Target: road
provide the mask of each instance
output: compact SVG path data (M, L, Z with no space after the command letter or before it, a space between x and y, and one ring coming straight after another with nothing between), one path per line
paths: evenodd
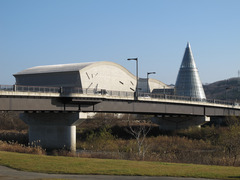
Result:
M48 178L55 179L67 179L86 180L206 180L208 179L191 178L187 178L169 177L157 177L137 176L123 176L95 175L80 175L60 174L52 174L40 173L28 172L20 171L9 168L2 166L0 166L0 180L23 180L50 179Z

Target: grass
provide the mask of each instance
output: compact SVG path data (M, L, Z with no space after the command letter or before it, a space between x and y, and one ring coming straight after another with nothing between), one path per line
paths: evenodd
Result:
M205 178L220 179L240 179L240 167L220 166L195 165L191 164L169 163L158 162L136 161L120 160L100 159L68 157L57 156L35 155L20 153L16 153L10 152L0 151L0 165L6 166L12 168L25 171L36 172L48 173L65 174L88 174L111 175L119 175L142 176L162 176L185 177Z

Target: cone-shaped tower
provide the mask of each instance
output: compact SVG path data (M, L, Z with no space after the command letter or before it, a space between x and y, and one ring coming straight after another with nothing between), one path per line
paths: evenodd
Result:
M187 96L199 98L204 99L206 98L205 94L199 75L192 53L189 41L187 44L187 45L182 62L177 78L175 86L175 94L178 96Z

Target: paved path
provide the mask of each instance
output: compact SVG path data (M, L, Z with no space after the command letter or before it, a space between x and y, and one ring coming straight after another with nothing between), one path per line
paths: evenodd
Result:
M208 180L206 179L186 178L165 177L155 177L137 176L117 176L97 175L78 175L58 174L52 174L40 173L28 172L20 171L9 168L2 166L0 166L0 180L26 180L47 179L51 178L52 179L68 179L87 180Z

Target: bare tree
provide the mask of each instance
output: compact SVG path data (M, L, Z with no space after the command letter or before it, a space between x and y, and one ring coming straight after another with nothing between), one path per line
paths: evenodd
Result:
M15 112L11 112L1 111L0 114L0 130L27 130L28 126L21 120L20 121L19 114Z
M144 123L139 125L139 124L134 126L132 122L128 119L128 128L126 128L126 131L133 136L136 140L138 153L138 157L143 160L144 160L146 152L147 152L149 146L146 142L145 140L147 135L151 129L152 126L147 126Z

